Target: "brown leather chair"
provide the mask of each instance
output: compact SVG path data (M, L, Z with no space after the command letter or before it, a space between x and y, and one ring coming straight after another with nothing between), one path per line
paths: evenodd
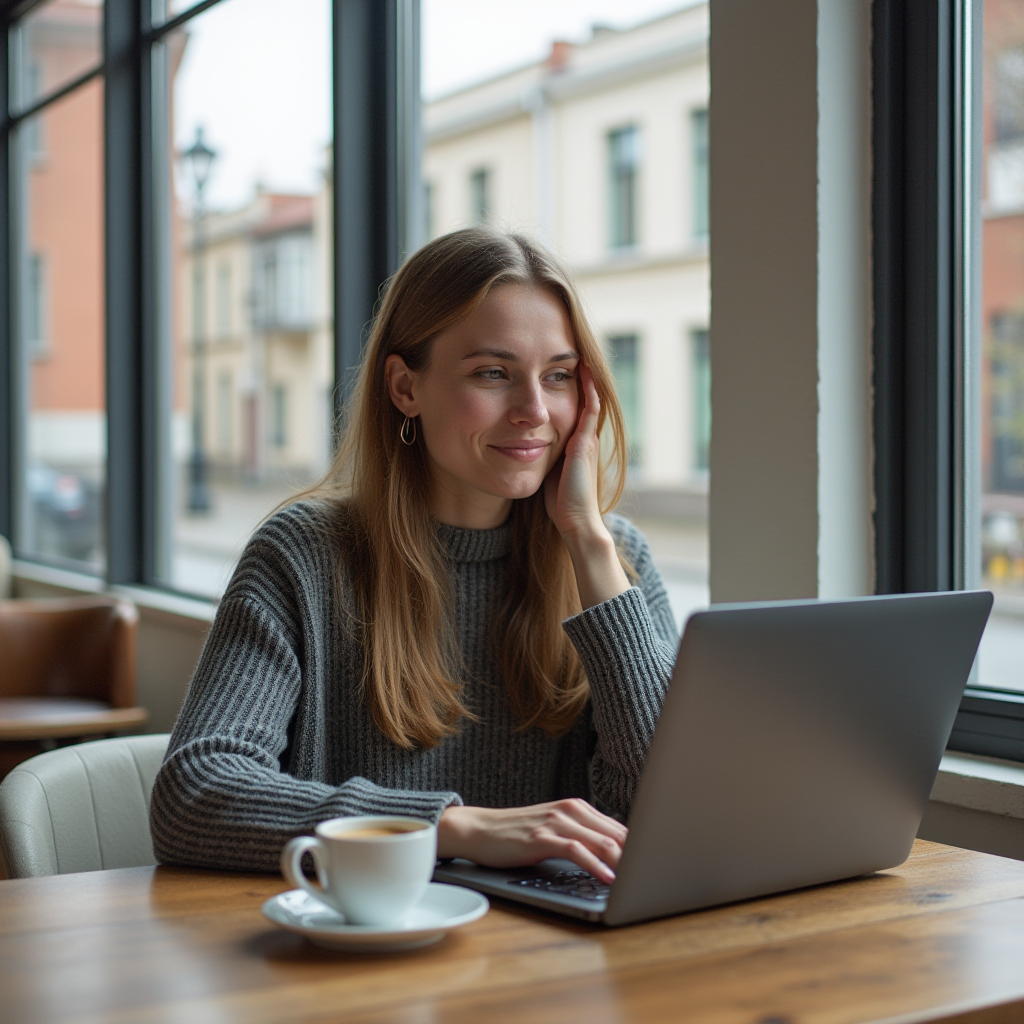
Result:
M139 731L149 717L145 709L136 706L136 635L138 612L131 603L104 596L62 599L0 601L0 778L20 762L44 750L76 740Z

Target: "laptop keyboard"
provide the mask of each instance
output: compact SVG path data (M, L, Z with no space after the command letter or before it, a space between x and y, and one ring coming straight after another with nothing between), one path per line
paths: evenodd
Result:
M513 880L507 883L518 887L531 888L589 900L602 901L607 898L610 888L609 884L603 883L587 872L580 869L559 871L552 875L539 876Z

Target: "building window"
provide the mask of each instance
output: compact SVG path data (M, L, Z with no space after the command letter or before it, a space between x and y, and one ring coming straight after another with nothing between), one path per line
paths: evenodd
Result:
M1000 143L1024 138L1024 47L1018 47L1002 51L995 59L993 73L993 93L992 97L994 140Z
M106 569L106 548L103 515L106 499L106 345L104 237L104 76L99 73L102 6L36 3L12 27L7 42L11 60L9 106L4 112L11 157L4 195L16 198L20 207L12 211L12 229L4 240L17 314L12 337L0 337L0 347L27 355L15 385L25 387L19 396L0 395L0 407L18 409L10 450L0 454L10 473L11 504L0 511L8 526L0 531L10 536L18 555L97 573Z
M44 123L42 118L33 118L26 129L25 138L25 143L28 159L35 164L41 162L45 157ZM28 67L26 73L26 86L27 98L30 102L35 100L43 94L43 70L40 62L34 61Z
M630 467L637 467L641 464L642 448L642 416L639 357L639 341L636 334L618 334L610 337L608 342L609 354L617 392L625 421L628 449L628 463Z
M284 447L287 443L287 387L282 384L275 384L272 390L272 407L271 442L276 447Z
M491 211L491 172L485 168L478 168L470 174L470 219L473 224L480 225L484 224L489 220Z
M609 189L609 244L614 249L635 246L638 241L638 195L640 148L640 135L637 126L629 126L608 133Z
M39 358L47 353L46 309L46 282L44 257L38 253L33 253L27 258L25 271L24 316L25 343L30 355Z
M232 428L233 423L232 408L232 374L226 370L219 373L217 381L217 430L218 448L224 460L230 459L232 448L233 433Z
M308 327L312 319L313 248L311 234L302 233L282 236L277 242L277 268L275 305L276 309L275 323L292 330Z
M706 473L709 469L710 461L711 411L711 374L709 340L709 333L705 328L691 331L691 353L692 395L693 421L692 425L693 447L693 466L696 473Z
M216 288L216 325L218 338L228 338L231 334L232 327L231 320L231 265L226 262L220 262L217 267Z
M707 109L692 111L690 117L692 190L692 236L696 239L706 239L709 232L709 146L708 113Z

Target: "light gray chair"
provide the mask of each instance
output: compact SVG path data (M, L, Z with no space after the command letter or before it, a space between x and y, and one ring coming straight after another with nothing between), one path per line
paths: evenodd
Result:
M45 752L20 764L0 783L0 853L8 877L17 878L149 865L155 863L149 828L149 806L154 779L166 752L169 734L108 738Z
M10 545L6 538L0 535L0 600L7 600L11 595L12 559L12 553Z

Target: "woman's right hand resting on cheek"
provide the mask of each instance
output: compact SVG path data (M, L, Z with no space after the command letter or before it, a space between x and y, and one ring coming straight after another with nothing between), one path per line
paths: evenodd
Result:
M605 883L613 882L628 830L622 824L598 811L583 799L574 798L530 806L510 808L490 808L467 806L450 806L443 813L438 824L438 857L462 857L486 866L504 868L533 865L547 858L566 858Z

